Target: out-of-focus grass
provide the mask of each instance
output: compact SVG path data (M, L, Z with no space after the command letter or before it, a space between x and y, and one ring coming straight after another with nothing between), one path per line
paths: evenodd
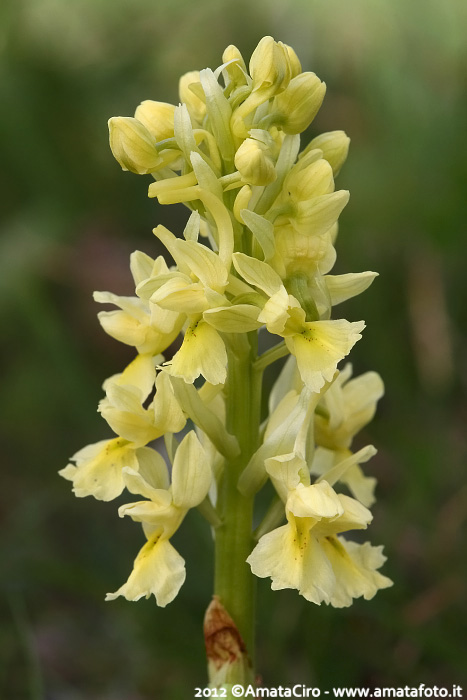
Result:
M103 603L104 594L124 582L143 537L135 524L118 520L115 505L75 499L56 473L77 448L110 434L95 412L102 380L122 368L132 352L105 337L97 323L90 293L95 289L132 293L127 258L135 247L156 254L151 228L161 222L178 232L184 215L146 200L147 179L121 173L108 150L106 120L114 114L132 114L139 101L148 98L177 102L177 77L186 70L219 65L224 47L235 42L247 58L261 36L270 34L296 47L305 69L314 70L329 85L326 101L309 134L343 127L352 138L351 154L337 184L351 190L351 202L342 217L336 271L378 270L381 275L369 292L347 304L343 312L350 320L365 319L368 327L352 355L356 371L379 370L388 388L376 419L361 438L380 449L368 469L380 479L371 540L385 545L394 588L344 611L313 607L290 591L271 593L267 581L259 581L259 668L266 684L383 685L461 683L465 659L465 444L465 279L466 103L467 6L463 0L351 0L299 0L247 3L123 0L4 0L0 8L0 112L1 180L0 303L4 376L1 384L3 473L0 505L3 524L0 547L3 624L0 628L0 697L7 699L128 700L187 698L195 685L204 685L201 619L211 593L211 535L194 512L175 542L187 561L188 579L175 603L161 611L152 601Z

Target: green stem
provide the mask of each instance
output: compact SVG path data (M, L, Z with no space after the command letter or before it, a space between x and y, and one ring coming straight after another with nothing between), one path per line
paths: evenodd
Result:
M226 463L219 487L217 510L223 523L216 531L215 594L231 618L246 648L245 663L237 665L228 676L228 683L254 683L254 625L255 603L255 580L246 561L254 546L252 522L253 518L253 497L244 497L237 488L238 478L258 446L260 417L262 373L255 370L254 365L257 349L257 332L233 337L229 352L228 375L226 386L226 426L228 431L237 437L240 447L240 455Z

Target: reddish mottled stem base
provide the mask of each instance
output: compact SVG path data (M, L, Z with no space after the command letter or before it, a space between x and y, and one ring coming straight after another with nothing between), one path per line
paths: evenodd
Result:
M204 633L208 663L208 668L210 684L214 687L228 686L234 684L248 685L254 682L254 678L252 666L245 644L235 623L220 601L218 596L214 596L206 612L204 622Z

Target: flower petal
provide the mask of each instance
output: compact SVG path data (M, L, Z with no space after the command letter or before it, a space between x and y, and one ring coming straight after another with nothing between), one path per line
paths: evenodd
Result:
M192 283L181 277L173 277L158 288L151 296L151 301L165 309L186 313L188 315L194 315L204 312L209 306L209 301L206 299L205 288L201 283Z
M70 464L59 472L62 477L73 482L73 491L78 498L91 495L99 500L108 501L112 500L121 494L124 488L124 483L122 472L124 467L138 468L138 463L135 451L135 446L122 438L102 441L82 449L72 457L77 466Z
M371 512L364 506L356 500L346 495L339 494L338 498L340 506L340 512L339 517L332 519L323 519L316 524L313 531L316 536L325 538L343 532L356 529L366 529L368 525L373 519Z
M282 334L289 316L288 309L291 304L292 297L287 292L284 286L280 286L282 287L270 297L257 317L260 322L265 324L269 332L278 335Z
M320 544L311 536L303 547L292 525L288 524L277 529L263 536L247 560L254 574L262 578L271 577L273 591L288 588L296 589L309 601L319 604L323 601L327 603L335 585L335 576Z
M139 354L125 369L122 373L113 376L104 382L104 390L111 384L116 384L120 386L128 386L133 387L139 390L139 394L143 400L148 397L154 386L156 376L155 363L163 358L162 354L156 359L150 354Z
M161 538L159 533L153 534L140 551L134 563L134 567L127 582L114 593L108 593L105 600L113 600L119 596L123 596L130 601L136 601L144 597L149 598L152 593L155 597L158 606L164 607L174 599L178 593L186 578L185 565L184 561L168 540Z
M376 478L365 475L359 465L360 457L358 452L355 456L348 450L330 450L322 447L318 447L315 452L311 468L311 474L317 475L333 483L333 479L332 475L335 468L339 467L338 480L342 483L346 484L353 496L365 506L370 507L375 501L374 491L377 482ZM363 452L363 455L367 454L369 459L375 451Z
M319 520L323 518L330 519L334 519L340 517L345 512L338 495L327 482L323 481L320 483L308 486L300 484L295 489L291 491L287 500L286 508L297 517L304 518L313 518Z
M274 228L271 222L262 216L248 209L241 209L240 214L241 218L251 231L261 247L263 251L265 259L268 260L273 257L275 249L274 234Z
M271 418L271 429L266 431L263 443L254 454L240 476L238 487L243 494L251 494L257 492L267 480L267 473L265 469L265 459L295 452L295 443L304 425L308 425L311 418L311 410L314 406L310 399L310 393L305 386L298 397L295 392L289 392L278 407ZM305 455L300 455L305 459Z
M282 281L278 274L266 263L238 252L233 254L232 259L234 266L237 271L247 283L255 286L259 288L269 296L271 296L280 290L282 286Z
M333 537L324 539L322 545L332 566L333 571L336 577L336 584L329 603L335 607L347 607L351 605L354 599L362 596L367 600L372 599L379 589L390 587L393 583L390 579L376 571L384 562L385 558L382 554L382 547L373 547L367 542L362 545L346 541L342 538Z
M141 475L149 485L156 489L168 489L170 484L169 474L165 460L157 451L149 447L141 447L136 450L136 454L139 466L138 470Z
M328 231L337 220L340 214L348 202L349 198L349 192L344 190L340 190L330 194L326 194L318 196L306 201L299 202L297 206L297 216L289 220L296 230L305 235L320 236Z
M149 499L160 506L166 507L171 504L171 497L167 488L155 486L154 487L147 477L151 478L152 475L147 473L147 463L146 466L146 473L141 473L133 469L126 467L123 469L122 474L125 486L130 493L142 496ZM164 466L166 471L168 470L162 457L158 454L161 464L156 466L162 473ZM127 509L136 504L127 504L121 507L122 513L127 514ZM140 448L140 450L148 450L151 448ZM144 504L149 505L145 500Z
M153 411L143 408L142 402L144 398L140 390L132 386L121 386L108 379L105 385L106 397L99 402L98 410L116 434L132 442L137 446L142 446L163 434L155 424Z
M309 473L307 465L304 459L294 453L290 453L266 459L265 462L265 468L271 479L276 490L284 502L287 500L288 494L300 484L309 485Z
M372 283L378 273L368 271L360 273L351 273L340 275L326 275L324 279L330 294L332 305L334 306L358 295L366 290Z
M194 431L190 431L184 438L177 449L172 472L172 488L173 502L176 507L187 509L195 507L204 500L210 488L212 479L212 471L207 459L207 456Z
M217 413L209 406L205 403L202 397L203 389L210 385L206 383L199 391L191 384L189 384L179 378L172 378L171 381L176 398L183 410L194 423L198 427L205 433L216 448L218 452L230 460L234 459L239 453L238 441L233 435L229 434L225 428L223 421L225 410L221 410Z
M305 328L302 332L286 337L286 344L297 359L298 368L303 381L311 391L316 392L320 390L326 381L331 381L336 370L337 363L347 355L353 346L361 337L361 332L365 326L363 321L353 323L342 319L331 321L317 321L304 324Z
M377 452L373 445L368 445L354 454L344 451L342 459L337 458L336 463L328 470L321 475L317 481L325 480L328 483L333 486L337 481L343 481L346 475L348 469L357 464L366 462L372 458Z
M150 100L144 100L137 108L135 112L135 118L142 123L155 139L157 141L161 141L169 138L174 135L174 118L175 106L168 103Z
M161 371L157 376L156 381L156 392L153 404L154 414L154 421L160 431L161 435L168 432L173 433L177 433L185 427L186 419L180 406L174 394L173 388L169 377L165 371Z
M222 306L206 310L203 315L204 320L206 321L218 331L232 333L246 332L256 330L263 325L258 319L260 309L256 306L248 304L236 304L231 306Z
M188 383L193 383L196 378L201 375L211 384L223 384L226 379L227 355L224 343L218 332L203 319L197 319L186 329L184 340L180 349L166 366L166 371L173 376L182 378Z

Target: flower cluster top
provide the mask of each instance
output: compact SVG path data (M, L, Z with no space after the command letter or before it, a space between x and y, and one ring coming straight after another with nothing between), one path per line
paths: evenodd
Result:
M191 212L181 238L160 225L154 231L176 264L135 251L130 260L137 295L129 298L97 291L95 300L118 308L98 314L102 327L112 337L136 348L137 356L123 372L106 380L99 410L117 437L81 449L61 474L73 482L75 495L111 500L126 490L145 499L120 507L119 513L142 523L147 540L126 583L108 599L121 595L132 601L152 593L162 607L174 598L185 578L184 561L169 541L190 508L202 505L215 521L216 480L238 451L238 442L225 428L225 386L229 353L237 336L265 329L290 355L272 391L263 439L239 478L238 487L245 494L255 493L270 479L282 501L286 524L263 533L247 561L256 576L271 577L273 588L295 588L310 601L346 607L357 596L369 598L392 582L377 571L384 560L381 548L347 542L339 533L368 527L375 479L364 476L360 466L376 452L371 445L354 454L350 449L354 435L371 420L384 387L374 371L352 379L350 364L339 373L337 366L360 338L365 323L331 318L335 306L367 289L376 275L373 271L332 276L338 217L348 201L348 191L336 190L334 180L347 156L349 140L342 130L319 135L301 150L300 135L312 122L324 98L325 86L314 73L304 72L292 48L265 36L253 52L248 69L237 47L228 46L219 69L188 72L179 80L180 105L147 100L138 105L134 116L109 119L111 152L124 170L154 177L148 193L162 204L184 203ZM184 336L179 350L167 361L163 354L181 332ZM163 436L170 465L150 443ZM350 491L351 496L336 492L339 485ZM174 435L184 430L180 443Z

